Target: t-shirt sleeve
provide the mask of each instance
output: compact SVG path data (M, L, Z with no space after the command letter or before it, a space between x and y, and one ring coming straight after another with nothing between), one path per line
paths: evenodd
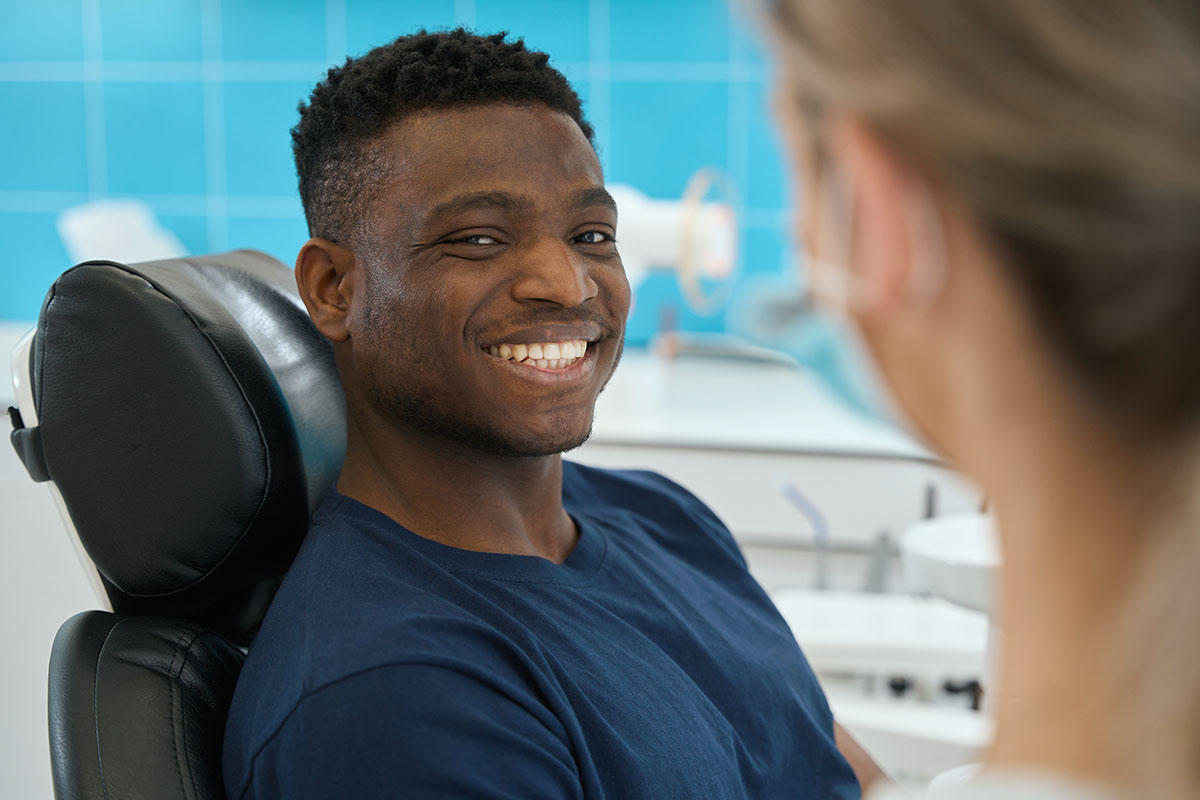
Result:
M531 708L480 678L440 665L404 664L376 668L339 681L307 695L263 749L256 756L246 798L404 797L505 799L576 798L582 796L580 780L565 732L546 708Z

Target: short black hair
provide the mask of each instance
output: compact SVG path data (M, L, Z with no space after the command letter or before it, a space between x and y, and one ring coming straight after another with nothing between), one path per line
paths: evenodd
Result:
M591 143L594 130L583 117L580 99L564 76L550 65L547 53L527 49L522 39L506 41L507 31L482 37L460 28L443 32L421 32L401 37L330 69L325 79L315 87L308 101L299 105L300 121L291 131L301 198L311 236L341 241L353 234L356 218L361 214L364 191L381 166L368 144L410 114L424 110L509 103L541 103L572 118Z

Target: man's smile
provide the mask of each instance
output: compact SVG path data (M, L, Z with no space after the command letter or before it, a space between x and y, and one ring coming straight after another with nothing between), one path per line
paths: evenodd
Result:
M570 366L585 356L588 342L584 338L559 342L542 342L526 344L505 344L489 346L488 352L493 356L516 363L541 369L560 370Z
M483 349L487 359L509 374L544 385L553 385L575 381L594 373L597 349L589 347L589 342L583 338L558 342L538 342L527 344L505 344L489 346Z

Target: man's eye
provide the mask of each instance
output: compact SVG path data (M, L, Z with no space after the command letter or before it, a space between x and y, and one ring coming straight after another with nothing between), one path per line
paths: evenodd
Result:
M591 230L583 233L576 237L576 241L583 244L600 244L615 241L612 236L602 231L596 230Z
M451 242L456 244L483 245L494 245L499 243L494 237L482 234L477 234L456 239Z

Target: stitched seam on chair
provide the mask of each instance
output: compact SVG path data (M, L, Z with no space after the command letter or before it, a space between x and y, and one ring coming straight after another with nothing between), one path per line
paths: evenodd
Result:
M186 749L186 738L185 727L178 722L175 709L176 699L179 692L179 679L187 653L194 642L197 634L194 629L181 633L175 642L175 649L168 673L168 683L170 690L170 717L172 728L177 774L177 779L181 796L188 797L184 783L181 758ZM182 647L184 640L190 635L191 639L186 647ZM194 775L192 779L193 797L195 796Z
M201 638L206 635L212 635L203 629L195 629L192 633L192 637L183 652L178 671L175 677L174 685L178 686L182 684L181 674L191 652ZM196 775L189 761L188 772L192 790L192 797L198 798L201 796L196 783ZM182 752L187 753L187 725L181 725L180 731L182 743Z
M95 726L96 744L96 755L103 797L107 800L109 795L104 774L103 762L100 750L100 725L98 704L99 698L99 678L100 664L106 647L116 628L122 624L123 620L118 620L109 630L97 653L96 664L93 679L93 717Z

